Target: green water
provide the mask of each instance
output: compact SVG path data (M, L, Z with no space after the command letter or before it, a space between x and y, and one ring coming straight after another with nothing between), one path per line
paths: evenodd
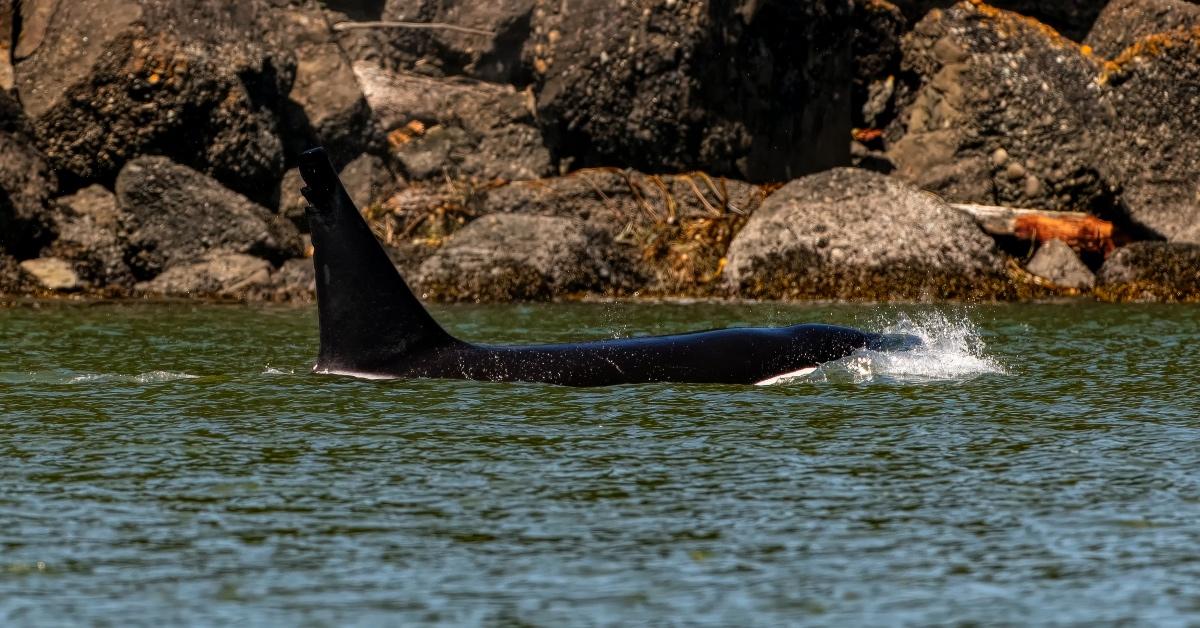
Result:
M763 388L667 385L590 389L435 381L364 381L309 374L316 336L313 310L227 306L62 306L0 310L0 618L2 624L465 625L1043 623L1200 622L1200 365L1196 350L1200 307L1075 305L949 307L613 305L443 308L436 313L455 332L477 341L547 341L730 325L816 321L910 330L925 336L929 348L911 355L858 355L788 385Z

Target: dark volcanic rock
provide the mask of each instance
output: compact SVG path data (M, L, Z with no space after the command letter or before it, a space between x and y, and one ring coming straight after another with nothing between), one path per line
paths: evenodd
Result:
M176 265L192 263L211 251L248 254L269 259L277 263L302 254L299 234L293 225L240 195L226 189L210 178L162 157L143 157L130 162L121 172L116 185L118 205L125 215L128 244L126 257L138 278L149 278Z
M405 169L405 174L413 179L452 177L516 180L545 176L551 172L550 157L533 117L531 97L528 92L517 92L513 88L464 79L434 79L416 74L386 71L365 62L354 66L378 124L387 132L391 152Z
M1097 294L1103 299L1119 301L1200 301L1200 245L1156 242L1140 242L1118 249L1108 259L1098 274Z
M421 265L415 282L426 298L444 301L487 301L544 300L584 291L603 291L605 282L613 273L607 261L610 257L604 232L591 229L581 220L561 217L507 214L493 214L476 220L450 237L441 249Z
M71 261L76 271L90 287L117 286L130 287L133 282L133 275L125 261L125 245L121 214L113 194L99 185L93 185L70 196L55 199L53 217L58 238L46 249L46 254Z
M230 3L213 0L102 0L80 2L24 0L21 7L37 19L23 21L15 53L16 88L37 132L39 144L51 163L68 182L109 181L128 160L143 154L163 154L213 176L228 186L262 202L271 202L269 195L283 170L283 149L278 133L278 114L291 87L295 64L292 54L273 43L267 11L259 0Z
M137 284L135 289L142 294L168 296L244 298L249 294L268 285L271 278L271 264L266 260L245 254L213 251L192 263L181 264L170 268L150 281Z
M684 0L651 3L584 0L568 3L540 0L534 14L531 53L536 74L538 115L556 159L574 166L619 165L654 172L696 169L757 181L783 179L849 162L851 47L851 3L832 0L785 1L781 0Z
M1130 218L1171 241L1200 243L1200 139L1200 28L1150 36L1139 41L1106 67L1103 104L1117 114L1111 140L1098 155L1103 171L1123 186L1120 199Z
M921 299L996 297L1008 290L1004 264L991 239L980 231L973 221L934 197L897 180L858 169L837 169L793 181L771 195L732 241L724 274L731 288L743 297L766 298Z
M1181 0L1111 0L1103 10L1084 42L1093 48L1096 54L1104 58L1113 58L1145 36L1200 26L1200 6Z
M905 40L904 66L921 79L914 99L898 121L902 136L890 145L888 154L897 166L896 175L952 200L1060 210L1086 209L1107 204L1112 191L1095 164L1108 147L1102 129L1114 123L1115 113L1099 103L1100 60L1082 53L1077 45L1033 20L983 5L962 2L947 10L930 13Z
M1091 271L1071 248L1060 239L1052 239L1041 245L1026 267L1029 272L1052 282L1055 286L1082 290L1091 288L1095 282L1095 277Z
M46 208L48 196L56 186L55 178L34 146L32 130L18 103L5 92L0 89L0 248L6 248L19 258L35 257L38 251L53 235Z

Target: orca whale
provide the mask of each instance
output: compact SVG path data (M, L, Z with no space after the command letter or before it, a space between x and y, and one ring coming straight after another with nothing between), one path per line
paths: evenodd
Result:
M404 281L345 190L324 149L316 147L300 155L300 171L306 186L301 191L310 204L306 211L312 238L318 305L320 348L314 372L372 378L442 378L508 382L532 382L573 386L602 386L657 382L728 384L769 384L806 374L821 364L842 358L860 349L905 348L917 339L883 335L833 325L805 324L773 328L731 328L671 335L543 345L497 346L465 342L447 333L430 315Z

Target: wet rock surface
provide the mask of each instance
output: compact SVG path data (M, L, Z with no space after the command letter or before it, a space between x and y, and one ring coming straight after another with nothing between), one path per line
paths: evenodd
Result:
M581 220L562 217L513 214L493 214L475 221L449 238L441 249L421 265L415 282L424 297L444 301L486 301L543 300L585 291L604 292L604 284L613 274L607 249L610 245L604 233L590 228Z
M731 289L743 297L764 298L923 299L961 298L1002 294L1006 283L1003 261L990 238L982 234L971 219L949 208L945 203L904 183L879 174L855 169L837 169L795 180L772 194L732 241L724 274Z
M1098 274L1098 295L1101 299L1120 301L1200 301L1200 245L1157 242L1140 242L1118 249L1105 263Z
M190 263L215 250L254 255L278 262L302 254L299 235L294 226L244 197L220 186L217 182L200 173L161 157L143 157L130 162L122 171L116 182L117 203L124 215L128 241L126 257L137 277L150 278L176 265Z

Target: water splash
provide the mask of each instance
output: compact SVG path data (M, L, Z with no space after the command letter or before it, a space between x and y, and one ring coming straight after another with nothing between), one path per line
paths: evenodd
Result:
M861 350L841 360L824 365L808 377L808 381L848 380L858 383L882 380L922 381L961 380L987 374L1008 374L1007 368L996 358L989 355L979 327L965 315L953 316L941 311L928 311L912 315L900 314L887 319L881 318L865 327L884 333L914 335L921 339L922 345L909 350L884 352Z

